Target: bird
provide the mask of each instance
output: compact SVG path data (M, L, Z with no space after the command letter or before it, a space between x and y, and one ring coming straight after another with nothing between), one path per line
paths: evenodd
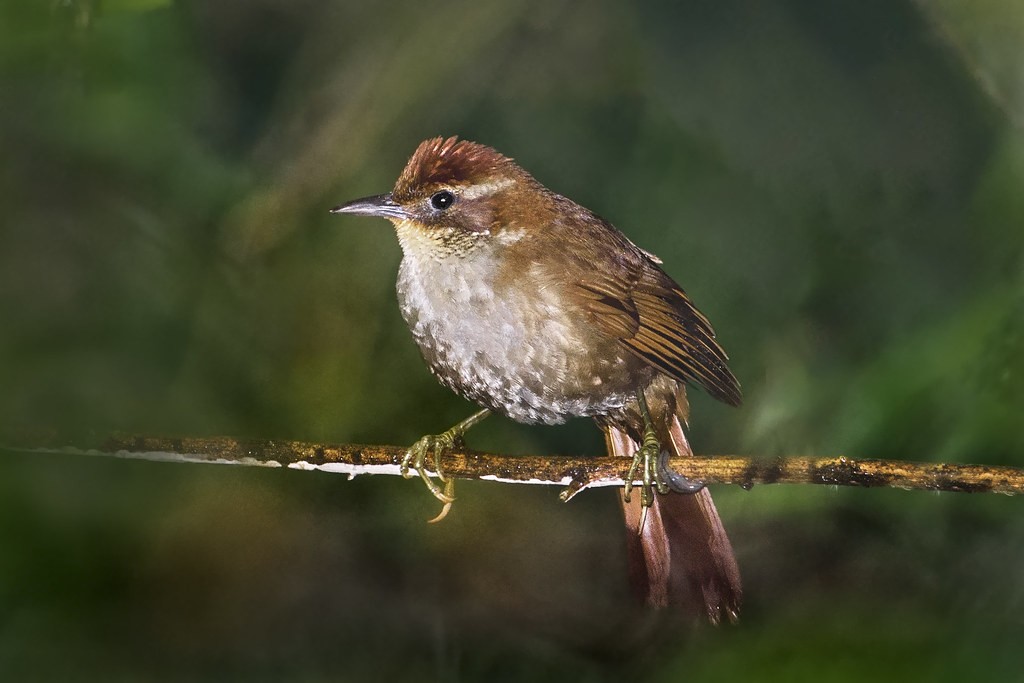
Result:
M712 623L737 620L743 593L734 551L707 488L667 469L663 456L693 455L686 434L689 416L687 385L695 385L731 407L741 404L741 389L711 325L683 290L662 268L662 260L636 245L609 222L583 206L545 187L511 158L486 145L455 137L434 137L419 144L389 193L354 200L332 208L333 213L383 217L393 224L402 252L396 287L401 312L430 371L441 384L482 409L442 434L424 436L405 453L400 470L408 478L415 470L447 510L454 498L453 481L444 479L440 466L443 453L462 444L465 432L493 412L525 424L560 424L571 418L590 417L603 430L609 454L633 459L620 497L626 523L629 578L639 596L654 608L675 607L705 614ZM427 474L426 460L432 455L444 489ZM639 500L633 493L635 480L641 480Z

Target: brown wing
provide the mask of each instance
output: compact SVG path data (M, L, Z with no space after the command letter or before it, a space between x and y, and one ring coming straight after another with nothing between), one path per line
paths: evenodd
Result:
M629 274L624 278L595 277L579 285L585 305L595 324L605 333L619 339L625 347L654 367L677 380L694 383L702 387L715 398L733 406L741 404L741 392L738 382L727 366L727 356L716 340L712 327L679 286L637 249L629 263L618 263L617 274Z

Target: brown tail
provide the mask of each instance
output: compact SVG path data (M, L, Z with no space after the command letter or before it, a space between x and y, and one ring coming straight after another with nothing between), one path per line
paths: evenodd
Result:
M711 622L717 624L724 617L731 621L737 621L742 593L739 571L730 543L708 490L704 489L695 494L672 493L656 496L641 530L642 513L639 492L634 491L631 503L623 502L627 534L630 580L638 594L654 607L678 606L688 610L704 610ZM612 455L631 457L639 446L625 431L615 426L605 425L608 449ZM692 455L678 413L668 417L668 443L674 456Z

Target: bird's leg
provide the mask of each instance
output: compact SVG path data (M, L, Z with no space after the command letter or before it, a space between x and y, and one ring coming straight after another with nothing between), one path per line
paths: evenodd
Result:
M624 500L629 503L633 484L642 463L642 473L641 506L648 509L654 503L654 489L663 494L670 490L660 466L661 445L656 434L644 394L642 389L637 391L639 410L644 424L642 442L640 448L634 453L632 462L626 478L624 490Z
M407 450L401 462L400 471L403 477L408 478L412 477L411 469L418 473L432 494L446 506L439 517L431 521L439 521L447 512L449 506L454 500L454 482L443 475L441 468L441 461L446 452L462 444L465 433L490 414L490 410L484 409L472 415L441 434L423 436ZM430 477L425 466L427 453L433 451L433 470L439 480L445 484L444 490Z

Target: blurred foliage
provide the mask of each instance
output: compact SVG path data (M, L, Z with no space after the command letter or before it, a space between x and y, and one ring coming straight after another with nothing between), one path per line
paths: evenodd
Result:
M387 190L419 139L456 133L513 155L545 184L595 209L660 257L715 323L748 397L738 412L694 395L693 440L699 452L812 453L1024 465L1024 95L1024 16L1014 0L744 3L388 2L98 0L0 3L0 441L86 443L110 431L406 443L462 419L472 408L433 383L403 327L391 289L400 252L386 224L327 215L342 200ZM610 492L593 492L561 506L552 490L465 483L450 520L427 528L434 504L418 485L391 478L344 480L307 473L0 454L0 677L6 680L183 678L601 680L643 671L651 680L1014 680L1023 668L1024 530L1019 501L995 497L771 487L715 493L746 577L747 607L740 627L710 629L636 610L627 594L620 522ZM602 440L585 420L559 428L529 428L495 418L472 435L473 446L519 452L599 452Z

